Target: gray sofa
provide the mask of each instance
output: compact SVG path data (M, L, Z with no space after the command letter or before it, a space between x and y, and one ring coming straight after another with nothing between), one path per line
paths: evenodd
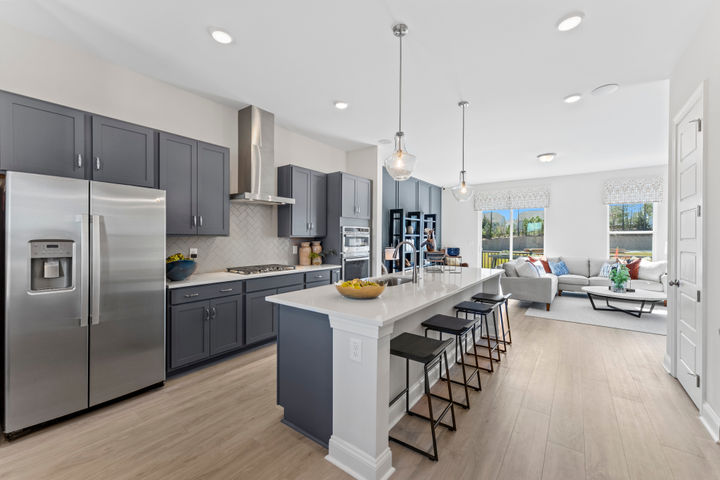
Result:
M505 273L501 280L503 292L512 294L512 298L520 300L545 304L548 311L556 295L562 295L562 291L570 291L581 292L583 286L607 286L611 284L609 278L600 276L600 270L608 259L593 259L586 257L561 257L547 258L550 262L564 261L568 268L569 274L557 276L553 274L546 273L538 278L523 277L518 274L518 268L522 262L527 262L527 258L521 257L502 265ZM662 292L667 292L667 285L666 262L644 262L640 264L638 279L630 281L630 287L639 289Z

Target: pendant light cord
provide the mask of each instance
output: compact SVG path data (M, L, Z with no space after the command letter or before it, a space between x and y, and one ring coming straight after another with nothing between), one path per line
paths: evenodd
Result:
M403 52L402 43L403 37L401 34L399 37L399 88L399 123L398 132L402 132L402 74L403 56Z
M461 155L462 161L462 171L464 175L465 169L465 116L466 108L467 104L463 104L462 107L462 157Z

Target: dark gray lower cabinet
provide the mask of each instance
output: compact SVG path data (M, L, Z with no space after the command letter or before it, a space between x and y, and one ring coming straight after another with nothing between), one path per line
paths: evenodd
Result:
M243 295L236 295L210 300L210 354L215 355L240 348L244 345L243 320Z
M170 370L204 360L210 356L210 336L209 327L210 305L208 301L182 304L170 307Z
M273 312L274 314L273 304L265 301L265 297L276 294L277 288L269 289L245 294L246 304L246 320L245 333L248 344L258 342L272 337L276 335L276 330Z
M339 269L335 269L331 270L331 283L333 284L339 281L340 280L341 270Z

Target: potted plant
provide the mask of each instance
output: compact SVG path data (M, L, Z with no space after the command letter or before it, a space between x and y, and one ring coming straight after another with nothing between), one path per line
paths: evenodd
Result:
M609 274L609 278L612 283L612 292L624 293L626 290L626 284L630 279L630 275L629 270L627 266L620 264L618 264L611 269Z
M322 251L318 253L316 252L311 252L309 255L312 265L321 265L324 257L331 255L337 255L337 250L331 249L326 251Z

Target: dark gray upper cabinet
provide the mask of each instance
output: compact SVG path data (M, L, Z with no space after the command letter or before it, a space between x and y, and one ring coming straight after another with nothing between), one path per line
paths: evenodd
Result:
M197 196L198 234L205 235L229 235L229 149L201 142L198 142L197 181Z
M277 288L269 289L245 294L245 333L246 343L250 344L271 338L276 335L276 330L273 305L265 300L266 296L277 294Z
M417 198L417 179L411 178L407 180L398 182L398 208L404 209L406 211L418 211Z
M338 202L340 205L340 213L342 217L351 218L370 219L372 207L372 182L368 179L352 175L342 172L336 172L328 175L328 201L333 203Z
M349 175L341 174L341 211L343 217L355 217L357 213L356 202L356 182L354 177Z
M215 146L187 138L166 133L160 133L158 138L159 164L159 188L166 190L167 235L229 235L229 152L227 148Z
M45 102L0 91L0 169L76 178L85 178L86 155L85 148L85 116L84 112Z
M210 354L215 355L236 349L244 345L243 318L244 313L243 302L243 295L236 295L227 297L212 299L209 304L210 310Z
M166 191L166 217L167 221L166 234L189 235L197 234L197 142L191 139L165 133L159 133L159 188Z
M278 236L287 237L320 237L326 235L326 214L327 176L323 173L291 165L278 167L278 195L295 199L295 205L283 205L278 208Z
M327 190L327 175L319 172L311 171L310 178L310 193L311 199L309 211L309 219L311 224L310 235L316 237L325 236L326 232L326 212Z
M210 356L210 331L209 326L210 312L210 303L206 301L172 306L170 310L170 363L169 368L173 369L206 359Z
M155 188L157 184L156 165L155 132L151 129L112 119L99 116L92 116L92 161L91 168L93 180L106 182Z

